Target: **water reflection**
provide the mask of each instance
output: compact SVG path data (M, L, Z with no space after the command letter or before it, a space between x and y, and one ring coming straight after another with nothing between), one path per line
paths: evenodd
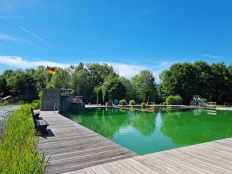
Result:
M170 137L175 144L180 146L184 146L211 141L220 139L230 137L232 136L232 126L231 128L232 118L226 116L223 112L219 114L216 113L221 111L212 112L215 114L213 116L208 110L202 109L204 110L198 110L190 111L176 112L162 113L162 118L163 124L160 130L164 135Z
M205 109L194 110L190 110L157 112L139 111L131 109L120 109L115 108L111 109L97 109L88 110L83 114L66 114L67 117L102 135L140 154L145 154L169 149L178 147L211 141L229 137L232 137L232 112L226 111L209 111Z
M150 136L154 131L156 127L156 122L155 120L157 113L139 112L132 109L120 109L114 108L112 109L104 109L90 110L86 111L86 114L82 116L81 114L77 113L66 113L65 116L79 123L100 134L108 138L112 138L120 129L131 126L138 130L142 135L146 136Z

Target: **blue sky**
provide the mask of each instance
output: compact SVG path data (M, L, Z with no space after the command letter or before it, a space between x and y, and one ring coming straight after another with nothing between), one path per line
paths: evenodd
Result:
M153 72L156 78L156 82L159 83L158 75L165 69L169 68L171 64L179 62L193 62L197 60L202 60L210 63L224 62L229 65L232 59L232 0L148 0L144 1L140 0L61 0L36 0L30 1L4 0L0 0L0 75L5 69L34 68L40 65L66 67L70 65L76 65L80 62L87 63L107 63L114 66L115 70L121 75L129 78L143 70L147 69Z

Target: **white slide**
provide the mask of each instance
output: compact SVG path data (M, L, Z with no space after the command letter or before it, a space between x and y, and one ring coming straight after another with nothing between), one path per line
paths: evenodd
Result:
M208 104L202 101L200 97L199 97L195 100L197 100L197 102L203 106L208 107L206 106L210 106Z

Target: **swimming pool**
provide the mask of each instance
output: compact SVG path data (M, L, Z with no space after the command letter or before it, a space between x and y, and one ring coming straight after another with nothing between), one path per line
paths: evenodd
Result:
M137 110L112 108L113 109L86 109L84 114L75 114L67 113L63 115L74 121L123 146L141 155L175 148L185 146L221 139L225 138L232 137L232 111L221 111L200 109L194 110L163 111L149 112L135 111Z

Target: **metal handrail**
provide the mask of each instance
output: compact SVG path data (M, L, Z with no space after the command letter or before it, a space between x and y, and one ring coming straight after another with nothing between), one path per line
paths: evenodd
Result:
M55 112L56 107L58 112L59 112L59 105L55 103L54 106L54 114Z

